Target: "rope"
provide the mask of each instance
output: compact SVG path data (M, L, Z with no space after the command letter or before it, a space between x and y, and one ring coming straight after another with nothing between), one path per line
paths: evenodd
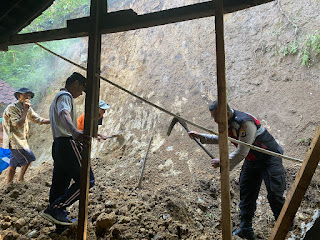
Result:
M105 81L119 89L144 102L156 108L161 111L166 113L193 126L208 132L215 135L219 136L219 134L210 129L204 127L194 123L188 120L161 107L141 97L113 82L103 77L98 74L95 74L95 76ZM231 141L231 142L246 146L257 151L270 155L284 159L300 163L304 162L303 161L299 159L287 156L277 153L264 149L258 147L238 140L230 137L227 139ZM80 65L60 55L59 55L38 43L34 43L38 46L45 50L62 59L83 70L87 71L87 68L83 67Z

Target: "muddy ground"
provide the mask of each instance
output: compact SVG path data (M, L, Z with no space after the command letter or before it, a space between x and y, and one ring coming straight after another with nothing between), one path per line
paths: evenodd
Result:
M182 126L175 126L170 136L165 135L171 120L170 116L134 98L102 81L100 95L111 106L98 130L105 135L120 132L122 137L99 142L94 140L92 146L92 166L96 179L96 185L90 190L88 213L88 239L221 239L221 198L219 170L212 168L208 157L186 134ZM273 2L225 16L226 71L228 98L231 107L255 115L283 147L286 155L303 160L320 121L320 112L318 108L320 87L319 82L320 64L316 57L311 67L302 66L297 54L286 56L276 51L296 38L301 39L319 28L319 0L311 0L304 2L280 1L283 11ZM217 127L210 117L207 105L217 97L215 57L214 17L122 33L110 34L103 37L101 75L173 113L177 113L193 122L217 131ZM3 239L75 239L76 224L59 236L54 233L55 226L38 216L47 206L52 173L51 143L52 138L49 126L31 125L30 145L38 159L27 173L25 182L0 186L0 234ZM320 177L317 169L295 218L293 230L288 234L286 239L301 239L307 223L311 222L315 211L319 208L319 195ZM263 184L257 203L257 209L253 222L258 239L268 239L275 222L266 198L266 191ZM129 1L112 1L111 11L132 8L140 14L198 2L189 0L181 1ZM48 108L55 94L63 84L66 77L78 69L58 59L52 73L56 79L47 95L35 109L41 116L48 117ZM238 213L240 164L230 175L232 226L237 227L239 223ZM74 54L68 57L79 64L86 65L87 43L85 38L74 47ZM287 190L291 187L300 167L297 163L283 159L286 170ZM143 160L151 136L153 137L140 190L137 187ZM299 31L294 30L284 15L283 10L298 23ZM76 100L79 116L84 110L84 95ZM70 217L76 218L78 211L77 203L68 209ZM206 146L215 156L219 156L217 146ZM4 183L5 171L0 177L0 182ZM230 144L230 152L235 149ZM193 130L199 129L189 126Z

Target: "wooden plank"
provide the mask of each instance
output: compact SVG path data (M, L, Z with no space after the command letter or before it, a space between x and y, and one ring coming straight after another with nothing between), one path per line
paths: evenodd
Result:
M141 15L137 15L132 9L109 13L103 16L101 30L103 34L120 32L163 25L202 18L206 17L210 17L215 15L214 1L210 1L181 7L179 7ZM229 13L250 7L262 1L247 1L225 1L224 13ZM68 26L76 31L87 28L88 24L88 18L84 17L70 21L68 21ZM267 0L262 3L271 2Z
M214 4L211 2L205 2L192 5L165 10L157 12L141 15L137 15L134 18L133 15L128 13L129 18L119 18L115 21L103 21L102 32L105 34L145 28L158 26L185 21L201 18L213 16L215 15Z
M24 44L32 43L49 41L56 40L70 39L71 38L84 37L88 36L88 32L83 30L82 30L78 32L73 32L66 28L51 30L37 32L22 34L17 34L10 37L9 42L6 42L0 41L0 46L3 45L8 45L8 46Z
M139 16L132 10L126 10L110 13L104 13L102 23L103 25L101 31L103 33L110 33L119 32L136 29L154 26L163 25L163 24L177 22L178 20L183 21L210 16L214 16L214 10L211 4L205 3L199 3L193 5L147 14ZM9 40L9 45L15 45L54 40L60 40L68 38L82 37L87 36L90 28L90 18L87 17L67 21L67 28L43 31L34 33L20 34L13 35ZM4 45L7 42L0 41L0 45ZM152 24L148 22L152 20Z
M230 195L229 165L228 140L228 131L227 108L226 82L225 73L225 61L224 38L224 31L223 8L223 0L217 0L215 5L216 11L215 23L216 41L217 74L218 96L218 119L219 141L220 168L221 188L221 209L222 217L221 221L222 225L222 239L227 240L231 240L232 238Z
M319 126L309 148L307 152L303 163L289 192L286 198L286 201L271 234L269 240L284 240L293 222L293 220L298 209L310 183L319 162L320 156L320 126Z
M191 5L141 15L137 15L132 9L109 13L103 13L101 31L103 34L112 33L157 26L207 17L214 16L215 12L213 1L208 1L210 2L199 3ZM89 17L81 18L67 21L67 28L24 34L18 34L11 36L9 40L0 40L0 46L2 45L7 46L47 41L88 36L88 33L90 29L90 22ZM245 0L243 1L225 1L224 6L224 13L228 13L241 10L246 8L272 1L270 0Z
M92 137L96 136L98 123L98 106L100 83L100 79L96 77L96 73L100 74L101 46L101 34L100 29L101 15L107 8L105 0L91 0L91 6L90 15L92 19L89 35L88 57L87 74L87 85L85 105L85 110L84 133ZM91 141L88 141L88 147L84 148L82 156L81 180L80 185L79 221L78 222L78 232L77 239L82 240L86 239L87 233L88 196L89 188L89 183L91 155Z
M210 17L215 15L215 10L214 3L217 1L209 1L205 2L182 7L175 8L147 14L141 15L137 15L135 19L134 19L131 14L131 18L125 18L119 19L112 21L103 21L102 29L102 33L106 34L131 30L151 27L174 23L202 18L206 17ZM241 1L236 0L234 1L224 1L223 13L229 13L241 10L250 7L255 6L259 2L266 3L272 0L258 1L247 0Z

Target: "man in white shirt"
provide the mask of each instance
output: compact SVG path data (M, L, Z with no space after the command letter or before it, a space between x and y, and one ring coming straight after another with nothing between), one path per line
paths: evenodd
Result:
M65 88L61 89L52 102L50 108L50 115L51 127L54 140L52 148L52 155L54 162L54 167L53 171L52 184L50 189L49 204L48 208L40 215L50 221L58 225L68 226L72 224L72 221L67 217L66 208L79 199L80 189L80 181L81 163L82 159L81 154L81 144L87 142L90 138L77 129L76 106L75 108L74 99L80 96L85 89L86 85L86 78L75 71L66 81ZM90 187L94 186L94 176L90 168ZM73 184L69 185L73 179Z

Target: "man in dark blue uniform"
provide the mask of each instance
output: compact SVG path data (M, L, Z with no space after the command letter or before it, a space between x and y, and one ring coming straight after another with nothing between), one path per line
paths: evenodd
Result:
M281 158L265 154L252 149L244 145L233 144L238 148L229 155L230 165L230 171L240 162L245 159L241 170L239 183L240 185L240 218L241 220L239 228L233 231L233 234L245 239L255 239L255 235L252 226L252 221L256 208L256 201L258 197L262 181L264 180L268 193L267 197L276 221L278 217L285 201L283 194L286 186L285 179L285 172ZM228 135L233 138L252 145L271 151L278 153L283 154L283 150L278 144L273 137L260 123L258 119L247 113L234 110L227 105L228 129ZM218 136L209 134L203 134L191 131L188 136L198 138L203 143L218 144ZM218 102L214 101L209 107L212 117L217 123L217 114ZM220 167L219 159L212 159L212 167Z

